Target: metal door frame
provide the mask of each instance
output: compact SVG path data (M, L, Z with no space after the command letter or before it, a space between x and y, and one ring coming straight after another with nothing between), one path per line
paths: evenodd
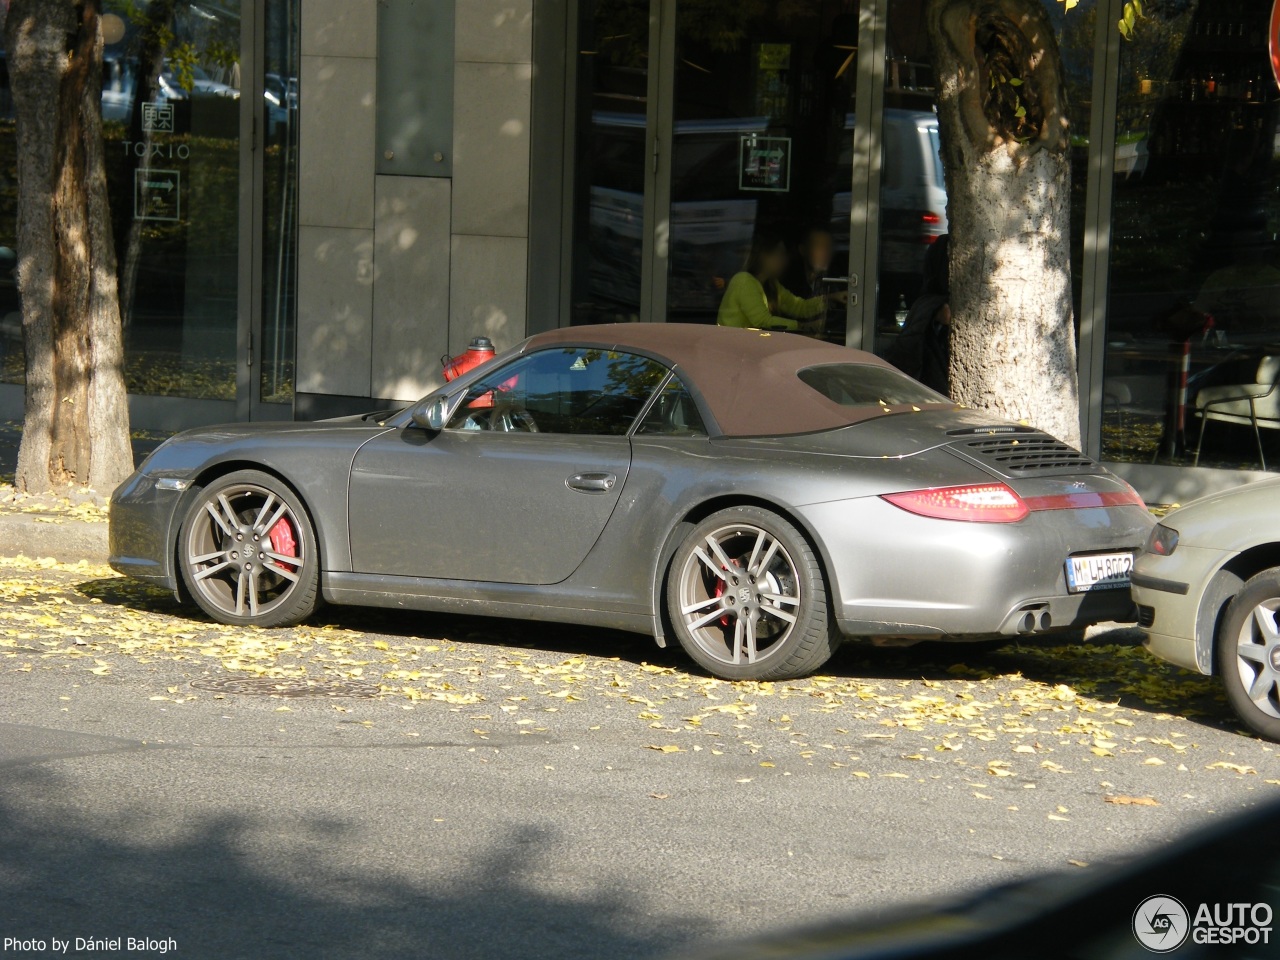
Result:
M263 272L265 205L265 169L263 143L266 137L265 84L266 5L271 2L295 2L291 0L241 0L241 72L238 217L239 221L236 381L235 413L237 421L292 419L292 404L264 402L261 398L261 359L264 354Z

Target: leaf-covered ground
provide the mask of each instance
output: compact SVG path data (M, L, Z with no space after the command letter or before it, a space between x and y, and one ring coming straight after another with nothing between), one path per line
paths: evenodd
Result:
M1239 733L1214 682L1149 658L1132 631L1113 631L1087 642L1019 643L994 652L935 644L892 651L847 644L821 676L785 683L728 683L693 672L678 650L659 650L646 638L597 630L500 620L329 608L311 624L288 630L253 630L216 625L158 589L121 578L105 567L14 558L0 560L0 685L32 671L56 671L81 686L120 674L142 677L144 697L173 709L204 699L232 696L196 688L190 682L211 677L340 678L377 684L382 695L358 705L365 724L408 708L464 713L478 745L491 737L543 734L559 725L597 721L603 708L642 752L751 758L760 776L785 775L798 766L821 767L840 777L954 781L978 801L994 801L1051 820L1070 820L1073 806L1030 792L1053 778L1076 778L1103 802L1135 807L1156 806L1192 797L1199 777L1235 778L1243 793L1280 786L1276 747ZM355 701L316 703L280 698L280 713L301 709L356 710Z

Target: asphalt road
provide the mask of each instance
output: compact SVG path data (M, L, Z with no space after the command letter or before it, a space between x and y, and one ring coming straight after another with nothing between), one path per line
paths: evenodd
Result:
M725 684L689 671L678 651L659 651L644 637L500 621L334 609L299 630L264 632L219 628L103 571L0 560L0 957L44 955L2 947L5 938L173 938L180 958L649 958L816 920L971 892L978 887L1050 870L1086 871L1167 842L1193 826L1274 797L1280 782L1277 748L1239 733L1211 684L1146 658L1129 632L1105 634L1084 645L1013 647L994 653L932 648L887 651L846 646L821 677L790 684ZM326 683L373 684L377 696L285 697L192 687L230 679L287 684L305 676ZM143 952L70 950L68 956L154 955Z

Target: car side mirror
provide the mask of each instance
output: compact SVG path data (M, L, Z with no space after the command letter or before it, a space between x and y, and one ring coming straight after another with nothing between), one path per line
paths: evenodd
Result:
M433 433L437 433L443 430L453 413L462 395L453 397L429 399L421 401L416 405L411 413L411 418L418 427Z

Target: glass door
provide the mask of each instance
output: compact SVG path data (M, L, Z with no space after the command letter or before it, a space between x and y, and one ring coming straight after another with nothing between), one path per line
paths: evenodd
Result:
M241 241L236 199L240 190L242 9L237 0L210 7L154 0L148 3L107 4L103 20L105 48L102 106L109 195L115 229L128 391L135 394L229 401L236 400L238 263Z
M255 84L249 120L254 148L244 160L251 189L243 194L249 253L243 264L251 281L244 286L242 345L241 407L247 399L250 419L290 419L294 389L296 294L298 108L298 0L261 0L254 21L254 36L245 42L255 50Z
M145 422L168 424L291 416L295 310L298 0L226 0L211 6L183 0L106 0L100 20L104 45L101 106L108 192L118 267L118 286L124 333L126 386ZM0 190L0 384L24 382L19 303L12 273L16 233L16 194ZM7 83L0 83L0 179L14 183L14 118Z
M657 17L657 0L580 0L578 9L577 80L574 101L576 115L571 253L570 318L572 325L647 320L648 300L643 296L646 252L650 238L645 228L647 207L653 204L655 119L651 89L657 80L651 49L651 21Z
M570 323L657 321L715 323L733 277L745 269L753 245L768 240L785 252L785 267L775 281L801 302L829 294L824 305L799 308L808 331L838 342L861 342L855 267L863 261L866 237L850 225L864 223L865 206L853 185L866 175L866 144L855 145L855 101L869 60L857 53L861 9L874 0L799 0L785 4L726 4L704 0L580 0L577 9L577 78L572 99L575 144L571 177L572 236L569 243ZM795 320L779 307L780 324Z
M713 324L734 295L728 291L735 274L765 272L762 287L779 327L802 321L814 334L844 343L848 313L839 295L849 290L855 108L858 79L858 0L822 0L772 5L717 6L714 18L703 0L677 0L670 56L674 78L670 118L669 229L665 251L667 320ZM836 294L811 308L822 294Z

